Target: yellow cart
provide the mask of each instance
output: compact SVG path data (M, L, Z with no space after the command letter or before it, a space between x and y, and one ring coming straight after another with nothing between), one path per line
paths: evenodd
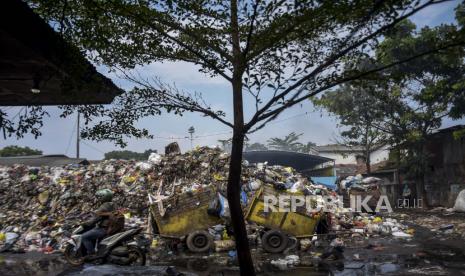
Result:
M150 210L157 229L161 237L180 239L187 236L186 243L189 249L194 252L206 252L213 246L213 238L206 230L210 227L222 223L222 220L216 216L209 215L207 211L210 203L216 196L216 190L212 188L202 190L191 193L186 193L166 199L154 203L150 205Z
M278 197L283 196L302 195L302 194L276 190L273 186L266 184L260 188L251 201L246 212L246 220L257 224L264 227L268 230L262 234L262 247L267 251L273 253L277 253L281 252L288 247L289 236L297 238L303 238L312 237L316 230L322 216L320 212L313 214L309 214L304 206L296 208L296 212L286 212L274 211L265 212L264 199L265 195Z

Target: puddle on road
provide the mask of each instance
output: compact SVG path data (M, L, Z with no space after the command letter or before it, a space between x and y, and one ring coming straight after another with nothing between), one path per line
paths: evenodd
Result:
M179 271L172 267L166 266L137 266L125 267L114 265L106 265L92 266L88 265L90 266L85 266L82 270L63 274L61 275L74 276L122 276L155 275L177 275ZM196 274L185 272L182 273L187 276Z
M260 275L298 276L303 275L389 275L457 275L465 270L465 258L464 251L455 243L445 244L441 241L419 239L408 242L389 239L371 239L362 244L348 245L344 253L345 259L337 261L321 261L318 267L301 267L290 269L286 271L278 271L269 264L270 260L283 257L279 255L273 255L257 254L256 265ZM36 258L31 259L27 253L22 256L10 257L0 256L0 275L68 275L72 276L81 275L95 275L99 276L116 275L177 275L173 273L166 272L171 265L178 271L188 275L220 275L225 276L238 274L238 268L227 254L211 256L197 256L185 255L173 256L165 262L153 262L143 267L126 267L111 265L86 265L77 269L69 266L58 256L52 256ZM302 253L301 261L304 257L305 253Z

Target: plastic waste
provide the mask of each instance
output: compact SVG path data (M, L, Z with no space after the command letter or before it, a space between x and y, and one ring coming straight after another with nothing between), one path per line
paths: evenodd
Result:
M160 154L156 153L151 153L149 156L148 161L156 165L159 165L162 161L162 156Z
M363 179L362 178L362 183L371 184L371 183L375 183L381 181L381 179L376 177L368 177Z
M17 233L13 232L7 232L5 235L5 243L7 244L11 244L17 241L17 240L19 236Z
M413 236L404 232L398 231L395 232L393 232L392 235L393 237L398 238L410 238Z
M226 218L224 219L229 219L230 217L229 204L226 198L219 193L218 192L218 197L220 205L220 213L219 211L220 217Z
M273 260L269 263L271 263L271 265L280 270L287 270L291 268L300 264L300 260L299 256L295 255L289 255L282 259Z
M306 251L307 250L311 247L312 243L311 239L301 239L300 242L300 248L302 251Z
M215 247L215 251L218 252L230 251L234 249L235 247L235 241L231 240L216 240L215 242L214 240Z
M452 224L444 224L446 225L441 225L439 228L439 230L443 231L451 229L455 228L454 227L454 225Z
M453 209L457 212L465 212L465 189L461 191L460 191L456 199Z
M260 181L256 180L253 180L249 182L248 185L249 190L254 191L258 190L261 186L262 185Z
M137 163L136 164L136 168L140 169L141 171L145 172L149 171L152 167L152 164L151 164L147 162L139 162Z

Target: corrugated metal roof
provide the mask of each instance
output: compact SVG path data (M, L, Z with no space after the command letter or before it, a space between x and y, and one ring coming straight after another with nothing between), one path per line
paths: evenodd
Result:
M243 158L251 163L257 163L268 162L269 165L279 165L292 167L297 170L300 171L308 169L312 169L318 165L328 162L333 161L333 159L328 158L320 156L307 154L303 153L283 151L268 150L270 151L252 151L244 152Z
M66 165L74 164L78 164L85 165L90 163L86 159L70 158L65 155L37 155L35 156L28 156L6 157L0 157L0 165L5 166L11 166L17 164L21 164L29 166L38 167L43 166L58 167Z
M1 0L0 5L0 106L50 105L77 104L110 104L115 96L124 93L111 80L99 73L95 68L83 55L78 48L68 43L41 18L30 9L27 4L19 0ZM40 90L33 93L32 88Z
M363 147L361 146L348 146L342 145L335 144L331 145L327 145L317 146L315 148L316 151L321 152L360 152L364 151Z
M464 129L465 127L465 125L455 125L450 127L439 129L433 132L431 135L434 135L440 133L447 133L455 131Z

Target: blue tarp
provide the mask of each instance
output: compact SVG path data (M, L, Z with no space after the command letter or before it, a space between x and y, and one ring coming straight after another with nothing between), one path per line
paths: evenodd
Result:
M335 176L331 176L329 177L311 177L312 181L316 184L324 185L325 186L331 189L336 190L336 183L337 177Z

